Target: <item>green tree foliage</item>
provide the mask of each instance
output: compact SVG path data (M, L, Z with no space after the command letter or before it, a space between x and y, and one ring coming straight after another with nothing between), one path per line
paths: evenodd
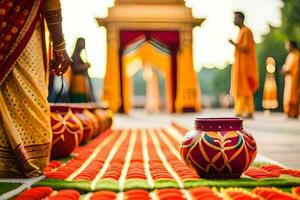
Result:
M145 96L146 94L146 82L143 77L143 70L139 70L135 75L133 78L134 84L134 95L141 96Z
M282 25L280 28L281 31L287 40L288 39L295 40L299 42L300 40L300 1L298 0L283 0L284 4L285 4L283 8L282 9Z
M214 107L220 106L218 100L219 102L219 96L229 94L230 86L230 81L231 65L228 65L226 68L221 70L216 68L209 69L203 67L199 73L198 74L198 80L200 80L201 91L203 95L207 95L211 97L212 98L213 106Z

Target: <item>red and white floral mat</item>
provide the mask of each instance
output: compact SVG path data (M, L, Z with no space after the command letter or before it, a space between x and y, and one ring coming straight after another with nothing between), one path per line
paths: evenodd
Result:
M164 128L134 128L110 130L104 133L86 145L78 148L73 152L74 157L67 161L51 161L49 165L45 170L46 178L34 184L33 187L39 187L23 192L19 198L25 199L33 194L42 198L53 199L147 199L240 199L299 199L300 171L289 169L277 164L271 163L267 160L257 160L251 168L246 171L241 179L229 180L208 180L199 178L197 174L182 162L179 152L179 147L186 130L177 124L173 124Z

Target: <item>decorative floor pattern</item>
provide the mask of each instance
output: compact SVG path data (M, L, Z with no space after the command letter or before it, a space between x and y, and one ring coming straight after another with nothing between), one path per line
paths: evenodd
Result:
M212 200L220 200L224 199L231 200L300 200L300 187L295 187L288 191L283 191L276 188L257 187L251 191L239 188L230 188L217 190L216 188L203 187L199 187L186 190L187 189L178 189L174 188L160 189L150 192L145 190L137 189L117 193L112 191L100 191L92 193L84 194L80 196L79 192L75 190L67 190L55 191L50 187L38 187L25 191L18 196L15 200L24 200L41 199L58 200L62 199L67 200L76 200L80 199L89 200L113 200L117 199L136 200L150 200L154 199L167 200L203 200L207 199Z
M72 157L58 161L53 160L44 171L46 178L34 184L33 189L27 190L20 194L17 199L77 199L89 200L94 199L108 200L113 199L143 200L150 199L176 200L184 199L193 200L218 199L230 199L234 200L247 199L252 200L275 199L300 200L300 171L265 162L256 162L244 174L240 179L226 180L209 180L199 178L197 174L183 163L180 157L179 149L183 136L187 130L177 124L163 128L133 128L110 130L102 134L84 146L79 147L73 152Z
M231 180L213 180L199 179L198 175L191 169L186 166L182 161L178 150L183 136L187 130L176 124L171 124L173 125L165 128L126 129L112 130L105 132L85 146L77 148L74 153L74 157L65 163L58 161L52 161L45 170L46 178L34 185L39 186L50 186L55 189L59 190L64 189L76 189L82 193L95 192L101 190L107 190L117 192L121 192L138 189L150 191L168 188L187 189L197 187L236 187L253 188L259 186L264 187L268 187L272 186L282 188L300 186L300 171L284 168L273 164L261 163L256 163L245 173L241 179Z

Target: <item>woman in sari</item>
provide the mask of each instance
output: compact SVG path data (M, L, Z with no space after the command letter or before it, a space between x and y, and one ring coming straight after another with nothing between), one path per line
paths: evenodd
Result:
M73 103L81 103L88 102L92 101L90 79L88 73L88 69L91 65L86 61L85 48L85 42L84 38L78 38L76 42L75 48L72 57L73 63L72 61L71 70L72 72L70 84L70 101Z
M61 24L62 20L59 0L1 0L0 6L0 89L0 155L0 178L33 177L41 175L43 169L48 163L50 155L52 136L50 121L50 109L47 100L48 91L47 86L49 72L52 74L60 75L64 73L69 66L71 61L66 52L65 47ZM46 50L44 41L44 19L46 19L47 25L52 39L53 57L49 68L47 67Z

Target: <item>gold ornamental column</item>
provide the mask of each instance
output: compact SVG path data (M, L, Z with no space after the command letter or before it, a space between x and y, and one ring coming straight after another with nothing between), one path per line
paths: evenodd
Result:
M177 75L177 94L175 104L175 108L176 112L182 112L195 111L199 112L201 109L201 103L200 99L201 94L200 91L200 87L196 73L193 66L192 33L192 27L188 27L181 31L180 35L181 39L180 44L181 42L180 50L177 57L178 68Z
M120 88L120 82L119 61L119 44L117 31L110 27L107 27L107 55L106 74L104 79L103 100L108 102L110 108L113 112L117 112L119 108L121 103Z

